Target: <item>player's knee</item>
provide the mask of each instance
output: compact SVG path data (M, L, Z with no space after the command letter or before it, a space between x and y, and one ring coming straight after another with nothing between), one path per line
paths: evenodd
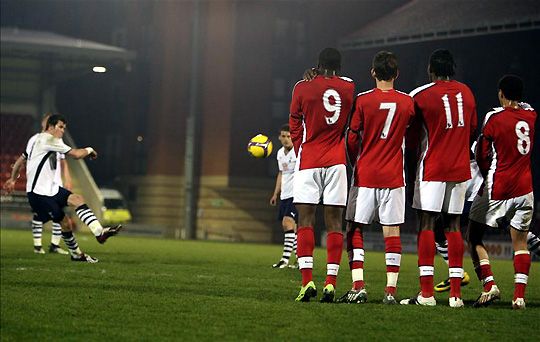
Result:
M65 212L64 214L63 210L56 210L51 213L53 223L54 222L59 223L63 221L65 217Z
M77 207L85 203L84 200L84 199L81 195L75 194L71 194L68 198L68 204L72 206Z

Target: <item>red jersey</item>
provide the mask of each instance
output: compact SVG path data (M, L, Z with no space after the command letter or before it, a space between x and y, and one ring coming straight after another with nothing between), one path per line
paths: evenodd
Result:
M415 116L413 98L394 89L385 91L376 88L359 94L357 97L354 111L351 119L347 143L349 151L354 151L358 148L358 136L362 135L361 144L361 153L356 162L354 181L354 186L373 188L396 188L405 186L403 153L405 132L411 120ZM353 163L355 159L353 152L352 159Z
M477 117L475 99L469 87L464 84L454 80L448 81L436 81L413 90L410 95L414 98L417 118L421 127L421 133L420 156L417 179L425 181L460 182L471 179L469 151L471 139L477 126Z
M300 170L312 168L325 167L342 164L346 164L345 145L343 135L352 106L355 86L350 78L335 76L330 77L318 76L310 81L300 81L295 85L292 96L289 119L291 138L295 149Z
M506 107L497 108L486 114L480 138L477 147L476 157L478 165L485 178L485 187L489 192L489 198L493 200L504 200L524 195L533 192L531 168L531 152L533 147L535 123L537 114L531 107L517 109Z

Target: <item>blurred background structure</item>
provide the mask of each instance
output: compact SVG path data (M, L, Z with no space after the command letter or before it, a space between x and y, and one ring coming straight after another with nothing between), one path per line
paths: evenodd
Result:
M537 1L395 0L372 1L297 0L283 1L219 0L197 1L106 0L86 1L48 0L1 0L2 50L2 82L1 103L2 125L2 155L18 156L45 110L58 111L68 118L68 129L76 144L93 146L101 153L99 160L86 163L96 185L119 188L126 198L133 215L133 229L167 236L266 242L280 237L274 208L267 206L277 171L274 155L264 160L251 159L245 150L249 138L260 132L272 136L276 145L279 126L288 121L288 109L292 88L307 67L315 66L318 52L324 47L333 46L343 50L343 73L356 81L358 91L374 87L369 72L372 55L383 48L398 54L401 71L396 87L407 92L428 81L426 69L429 55L435 48L448 48L454 53L457 63L457 79L470 85L476 97L480 117L498 103L496 95L497 80L505 73L515 73L524 78L525 98L536 108L540 108L540 68L538 62L540 46L540 7ZM538 166L535 171L535 192L539 198L539 170ZM540 153L537 143L533 155L537 166ZM2 168L2 181L9 170L9 160ZM414 220L412 216L406 229L414 231ZM94 72L93 67L105 67L107 72ZM4 140L5 133L15 135L14 140ZM3 198L3 211L9 201Z

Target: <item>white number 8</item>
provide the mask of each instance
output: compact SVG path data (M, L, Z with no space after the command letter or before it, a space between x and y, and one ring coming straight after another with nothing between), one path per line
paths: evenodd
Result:
M526 121L518 121L515 127L515 131L518 138L517 144L517 148L519 152L523 155L525 155L529 153L530 149L530 138L529 134L530 128Z
M335 124L338 120L340 114L341 108L341 99L338 92L333 89L329 89L324 92L322 101L327 112L335 113L329 117L325 116L326 122L330 125ZM335 104L331 104L329 100L333 96Z

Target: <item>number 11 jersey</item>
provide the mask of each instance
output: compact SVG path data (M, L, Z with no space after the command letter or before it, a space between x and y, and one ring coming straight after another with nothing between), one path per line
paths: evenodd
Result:
M344 131L352 106L355 86L352 80L345 77L334 76L328 77L318 76L310 81L299 81L294 87L291 101L289 122L291 137L297 157L297 166L299 170L332 166L346 163L344 136Z
M416 126L421 130L420 153L417 174L417 181L462 182L471 178L469 149L472 137L477 126L477 118L475 98L468 86L455 80L438 80L415 89L409 94L414 98L417 124Z

